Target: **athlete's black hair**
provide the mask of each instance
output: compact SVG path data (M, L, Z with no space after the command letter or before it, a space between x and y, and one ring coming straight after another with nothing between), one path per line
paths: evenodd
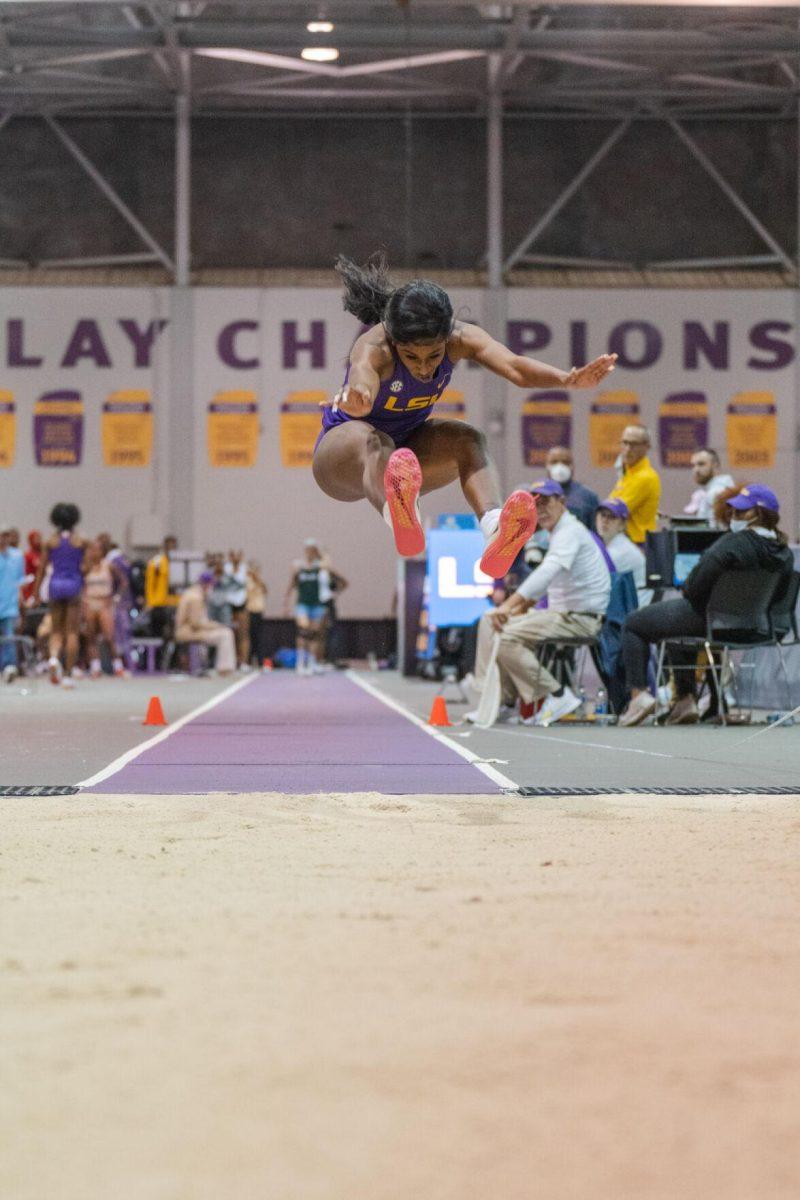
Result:
M51 511L50 516L50 520L54 527L60 531L64 532L73 530L80 520L80 511L76 505L62 502L55 505Z
M389 337L396 343L432 342L446 339L452 332L454 321L453 307L448 294L432 281L417 279L395 288L388 275L388 266L385 255L381 253L372 256L362 268L341 254L336 258L335 269L344 284L343 307L366 325L374 325L382 322Z

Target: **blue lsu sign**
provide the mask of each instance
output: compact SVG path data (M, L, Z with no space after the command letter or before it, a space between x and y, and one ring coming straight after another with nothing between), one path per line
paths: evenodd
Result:
M479 563L485 547L485 539L479 529L434 529L429 532L427 566L429 585L429 624L439 627L472 625L487 610L493 581L480 570Z

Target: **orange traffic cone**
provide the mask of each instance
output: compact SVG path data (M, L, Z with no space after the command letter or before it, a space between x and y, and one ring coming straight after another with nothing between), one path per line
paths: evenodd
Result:
M451 727L444 697L438 696L434 699L428 722L432 726Z
M150 699L144 721L141 723L145 726L162 726L167 725L160 700L158 696L153 696Z

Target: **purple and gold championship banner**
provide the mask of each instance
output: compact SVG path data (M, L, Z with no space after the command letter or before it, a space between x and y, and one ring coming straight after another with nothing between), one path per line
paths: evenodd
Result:
M207 427L207 443L209 462L212 467L250 468L255 466L258 454L259 419L256 392L247 390L218 391L208 406Z
M328 393L321 390L294 391L287 395L280 407L280 452L282 465L287 468L311 467L316 440L321 430L322 410L319 404L328 397Z
M60 390L45 393L35 402L33 428L35 461L37 465L48 467L75 467L81 465L83 444L84 407L80 391Z
M568 393L564 391L551 391L532 394L523 403L521 420L523 457L526 466L541 467L545 465L548 450L555 446L570 448L572 436L571 401Z
M466 407L464 393L456 389L447 389L436 403L433 414L438 418L466 420Z
M109 395L102 408L101 424L102 428L102 448L104 465L111 467L131 467L140 468L148 466L151 458L153 439L153 416L150 392L145 390L120 390Z
M709 444L709 413L707 397L703 392L688 391L667 396L659 408L658 433L661 465L665 467L690 468L692 454Z
M753 391L737 393L727 406L726 433L728 458L732 469L755 470L772 468L775 464L777 444L777 411L774 393Z
M13 466L15 457L16 439L16 407L12 392L5 390L0 390L0 468L7 468Z
M601 468L612 468L620 452L620 441L624 427L640 422L640 411L638 394L631 391L618 390L600 393L595 402L591 403L589 421L589 446L592 465Z

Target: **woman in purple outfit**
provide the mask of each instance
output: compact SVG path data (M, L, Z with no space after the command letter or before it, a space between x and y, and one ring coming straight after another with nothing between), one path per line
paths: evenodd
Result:
M340 255L335 267L344 285L344 308L370 327L353 343L343 388L332 401L324 401L323 428L315 449L313 472L320 489L337 501L367 499L392 527L398 552L407 557L424 551L425 539L418 513L417 496L459 480L466 500L477 516L487 543L480 567L489 577L502 578L536 527L536 501L527 491L515 491L503 504L496 470L488 455L484 435L463 421L431 418L438 401L442 398L456 364L466 358L522 388L589 388L598 385L614 367L617 355L604 355L585 366L564 371L511 351L478 326L456 320L448 294L434 283L418 279L397 288L391 285L384 256L375 256L364 268Z
M49 670L51 682L67 687L74 686L73 672L75 668L79 649L80 603L84 580L84 555L88 542L74 531L81 517L78 507L69 503L59 503L51 510L50 519L56 530L45 545L34 585L34 603L39 603L39 592L48 564L52 569L49 585L49 604L52 626L49 642ZM64 656L64 672L61 661L62 652Z

